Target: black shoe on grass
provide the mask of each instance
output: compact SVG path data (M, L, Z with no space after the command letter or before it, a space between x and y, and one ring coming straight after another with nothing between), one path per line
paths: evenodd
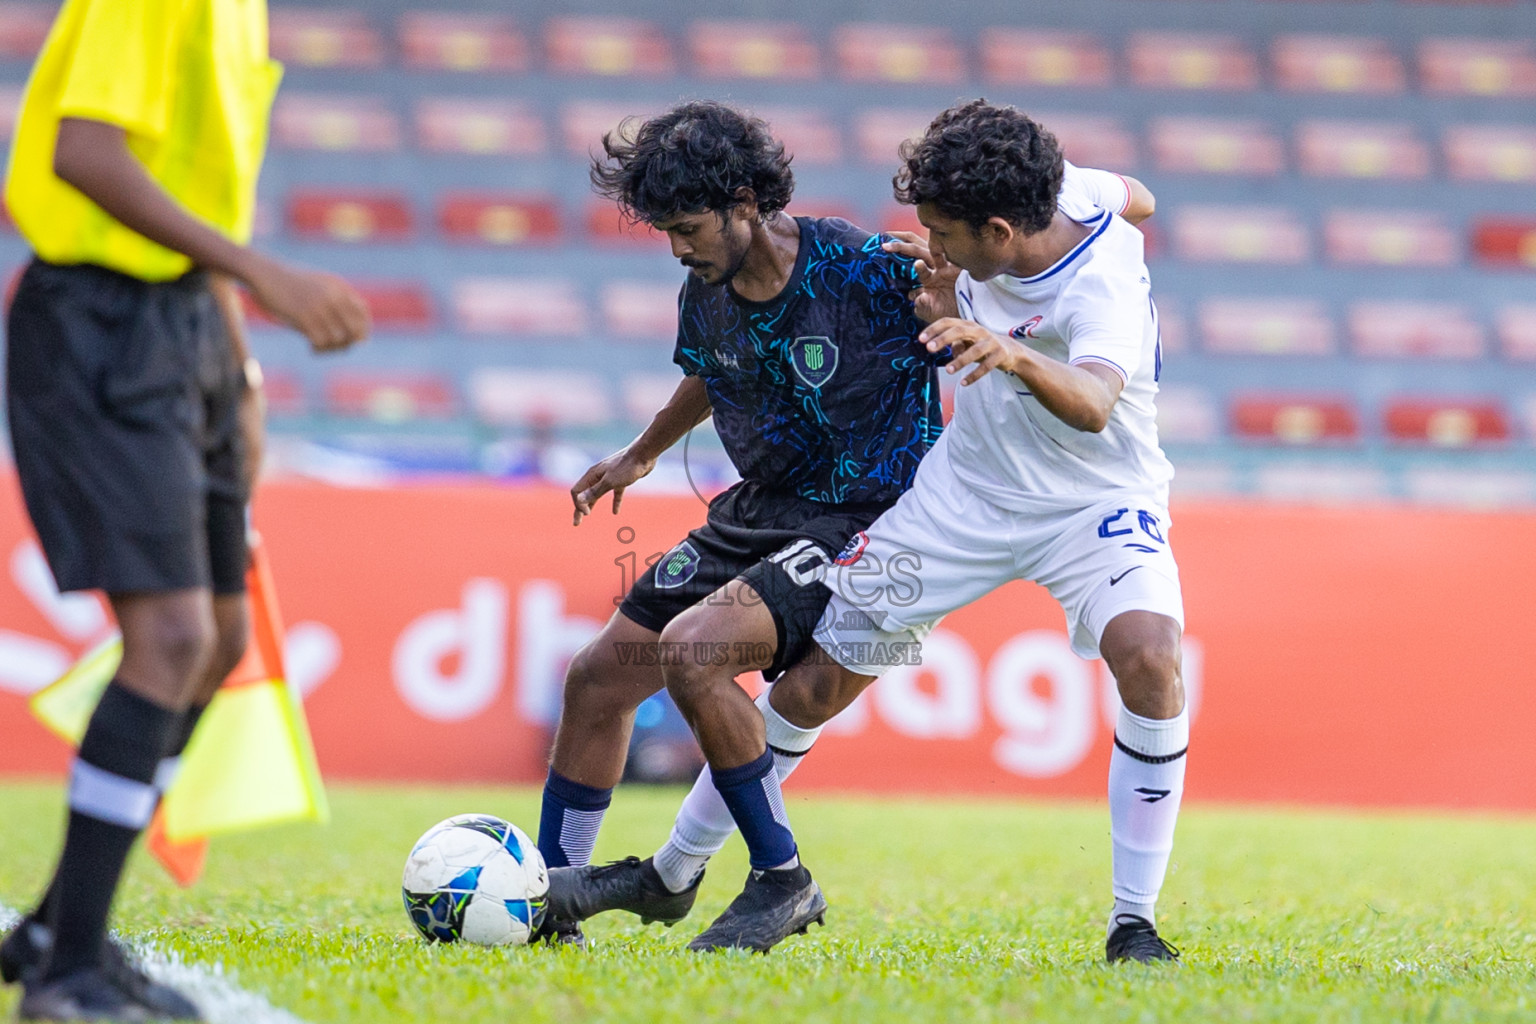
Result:
M812 922L823 925L827 903L819 887L803 865L787 869L750 872L744 890L710 926L689 944L689 950L702 951L737 948L766 953L775 945L792 934L805 934Z
M126 988L102 968L86 968L55 979L41 979L34 974L24 982L24 994L18 1010L18 1019L24 1021L100 1021L127 1022L202 1021L202 1017L193 1004L178 995L179 1005L155 1005Z
M549 871L549 914L567 921L581 921L606 911L623 910L638 915L644 925L658 921L669 927L685 918L693 906L703 875L702 871L687 889L675 894L667 888L650 857L644 860L632 856L599 867L555 868Z
M109 937L103 944L100 971L121 990L158 1013L161 1019L200 1019L197 1008L173 988L151 980L137 967L121 944ZM42 966L52 946L52 931L29 915L0 942L0 978L6 982L25 981Z
M0 981L9 984L24 980L33 971L43 963L51 946L52 940L51 930L29 915L21 920L0 942Z
M532 937L529 944L542 943L552 946L568 946L584 949L586 945L586 939L579 921L559 918L551 911L547 912L542 924Z
M1144 963L1161 962L1177 962L1180 958L1180 951L1158 935L1154 925L1139 916L1122 913L1115 918L1115 927L1106 941L1106 958L1108 962L1131 961Z

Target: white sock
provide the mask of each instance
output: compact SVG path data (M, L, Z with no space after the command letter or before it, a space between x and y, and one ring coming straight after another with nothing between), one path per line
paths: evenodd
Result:
M1117 914L1131 913L1155 924L1154 909L1166 873L1183 789L1189 733L1188 708L1172 719L1160 720L1142 718L1121 707L1117 721L1109 775L1109 797L1111 820L1113 894L1117 902L1108 926L1112 932Z
M654 865L670 891L679 892L691 886L713 855L719 851L736 828L735 822L714 784L710 771L706 765L680 808L669 839L654 856ZM820 734L821 727L802 729L787 721L772 708L769 702L770 689L757 698L756 704L764 716L769 749L774 753L776 775L781 783L790 775Z

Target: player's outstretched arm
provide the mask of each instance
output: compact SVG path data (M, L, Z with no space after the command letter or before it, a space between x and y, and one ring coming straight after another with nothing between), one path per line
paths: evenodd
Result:
M988 372L999 369L1017 376L1048 411L1076 430L1091 432L1103 431L1124 384L1115 370L1098 363L1067 364L1044 356L1015 340L997 335L976 323L948 317L927 327L919 337L931 353L949 346L954 354L946 369L950 374L972 368L961 381L962 386L973 384Z
M66 117L61 120L54 156L54 172L121 223L149 239L190 258L197 266L233 277L247 286L257 302L273 316L304 334L317 351L343 349L366 337L370 328L368 312L360 295L338 276L292 268L234 242L189 214L154 180L128 150L125 130L121 126L89 119Z
M571 489L574 508L573 525L579 525L584 516L591 514L596 501L611 490L613 494L612 510L617 515L626 488L651 472L661 454L675 444L690 430L709 417L712 411L704 381L696 376L686 376L664 407L657 413L648 427L630 444L589 468Z

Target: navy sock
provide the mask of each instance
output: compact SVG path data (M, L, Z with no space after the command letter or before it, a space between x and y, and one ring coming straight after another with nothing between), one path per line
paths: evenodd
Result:
M604 814L611 801L613 789L590 787L568 779L550 768L544 791L538 841L539 849L549 867L580 867L589 864Z
M750 763L724 771L711 768L714 783L735 820L748 847L751 866L758 871L775 868L792 860L797 855L797 846L790 828L775 767L773 752L765 748L763 754Z

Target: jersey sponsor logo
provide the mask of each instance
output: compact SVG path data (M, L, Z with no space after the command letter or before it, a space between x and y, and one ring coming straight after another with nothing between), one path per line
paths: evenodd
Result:
M862 556L869 542L869 537L865 531L859 531L850 539L845 547L834 560L837 565L846 567L855 564Z
M1036 338L1034 331L1043 321L1043 316L1037 315L1016 326L1009 331L1009 336L1015 339Z
M660 589L671 589L682 586L694 578L700 565L700 555L690 542L684 541L667 553L655 566L655 586Z
M834 374L838 364L839 348L826 336L807 336L794 339L789 346L790 359L797 375L813 389L820 389Z

